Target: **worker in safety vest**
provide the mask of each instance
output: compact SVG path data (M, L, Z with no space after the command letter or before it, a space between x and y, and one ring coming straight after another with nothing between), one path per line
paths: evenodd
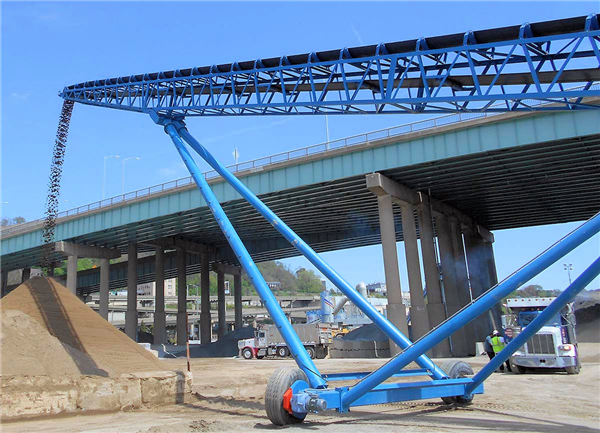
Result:
M491 342L493 349L495 355L497 355L503 350L506 345L504 338L500 334L497 330L494 330L492 334ZM508 360L505 361L508 371L512 371ZM504 365L500 365L499 371L504 373Z

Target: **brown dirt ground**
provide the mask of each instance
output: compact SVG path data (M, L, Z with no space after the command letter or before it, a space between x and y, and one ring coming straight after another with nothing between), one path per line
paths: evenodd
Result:
M357 408L348 414L341 415L330 411L317 415L309 415L303 424L287 427L285 431L370 432L493 432L600 433L600 364L596 362L585 362L580 374L572 376L563 373L515 375L509 373L492 375L485 384L485 394L476 396L472 405L465 407L444 406L438 399ZM34 431L57 433L85 432L89 433L110 432L136 433L269 431L281 429L272 425L265 415L263 394L269 376L279 365L294 366L291 360L259 360L221 359L193 359L194 393L183 405L132 412L67 416L4 424L2 431L6 433L22 433ZM317 367L323 372L369 371L383 364L385 360L370 359L316 360ZM600 343L585 343L581 345L582 355L588 359L597 359L600 349ZM169 369L181 369L185 367L185 359L166 360ZM466 360L477 370L487 362L487 357L477 357Z

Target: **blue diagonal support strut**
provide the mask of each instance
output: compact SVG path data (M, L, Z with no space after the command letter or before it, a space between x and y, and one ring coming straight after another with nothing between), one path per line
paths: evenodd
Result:
M197 185L211 212L247 274L286 343L298 365L305 373L312 387L317 388L322 388L326 386L325 382L284 313L272 292L268 287L265 281L219 203L186 147L173 122L164 119L156 119L158 123L164 125L165 131L171 138L181 157ZM181 122L176 124L181 127Z
M401 332L369 302L332 268L280 218L272 211L238 179L213 157L211 153L191 135L183 123L174 123L178 125L178 131L186 142L244 198L280 233L321 272L392 340L403 349L412 344L410 340ZM426 355L422 354L415 359L420 367L430 370L434 379L442 379L448 376L438 367Z

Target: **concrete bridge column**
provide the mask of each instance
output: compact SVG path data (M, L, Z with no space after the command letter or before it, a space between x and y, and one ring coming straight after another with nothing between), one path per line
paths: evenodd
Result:
M433 234L432 218L429 205L429 198L421 194L421 203L418 207L420 236L421 240L421 249L423 260L423 264L427 295L427 307L430 327L432 328L443 322L446 318L446 313L441 290ZM451 355L449 340L445 339L432 349L433 356L437 358L450 357Z
M471 297L468 278L463 239L460 224L456 218L450 217L449 219L452 235L455 265L455 269L457 285L457 292L459 304L461 308L467 305L471 302ZM467 352L470 357L476 355L476 341L474 327L474 323L470 323L464 326L465 335L467 346Z
M483 244L484 258L484 272L487 277L488 289L498 284L498 280L495 259L493 251L493 239L491 240L485 240ZM502 314L501 303L499 302L491 309L494 328L498 330L501 326L501 316Z
M23 283L29 279L30 279L31 275L31 268L24 268L22 271L22 278L21 282Z
M166 325L165 304L164 281L164 248L159 246L160 247L156 247L155 262L155 301L154 324L154 344L166 344Z
M469 276L472 294L474 299L480 296L486 289L484 285L483 269L484 251L483 239L473 229L467 229L464 233L465 246L466 252ZM473 320L477 341L483 342L488 334L490 334L494 327L489 315L486 313Z
M208 253L202 253L201 258L201 321L200 319L201 344L207 344L211 343L212 333L210 302L210 285L209 262L209 258Z
M67 259L67 288L71 293L76 294L77 274L77 267L78 255L69 255Z
M411 303L410 312L413 340L417 340L424 335L430 330L428 314L425 305L418 248L416 228L413 205L406 203L400 204L405 251L409 283L410 295Z
M221 270L217 270L218 284L218 339L221 339L227 332L226 325L227 327L226 314L225 291L225 273Z
M187 276L186 272L187 260L187 251L183 248L177 248L176 258L177 262L177 288L178 286L177 295L178 307L176 327L176 336L177 345L185 345L187 340Z
M0 274L0 298L5 296L7 292L8 272L9 271L2 271Z
M237 274L234 274L234 298L235 320L235 329L241 329L243 325L242 308L242 280L241 269Z
M443 293L445 294L445 299L448 317L454 314L460 309L457 286L454 255L451 229L446 216L439 214L436 218L436 225L439 244L442 272ZM451 347L453 356L460 357L467 356L467 348L464 328L461 328L451 335Z
M406 310L402 300L396 242L396 234L393 211L392 200L391 195L382 195L377 197L378 203L379 216L385 275L386 282L388 303L387 310L387 318L403 333L408 336L408 327L406 321ZM400 348L390 339L390 347L392 355L400 352Z
M128 244L127 284L127 304L125 332L129 337L137 342L138 326L137 297L137 244L132 242Z
M100 285L99 290L99 312L100 316L106 320L108 320L109 289L110 267L110 261L106 258L101 258L100 261Z

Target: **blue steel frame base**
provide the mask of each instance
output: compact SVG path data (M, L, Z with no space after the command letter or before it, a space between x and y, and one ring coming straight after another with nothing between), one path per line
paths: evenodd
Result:
M483 313L520 286L600 231L600 213L595 216L509 277L485 293L413 344L385 318L373 310L372 306L354 290L332 269L280 219L234 176L226 169L198 142L189 134L182 119L174 119L153 115L153 120L164 127L198 186L210 209L281 333L298 365L305 373L310 382L298 381L292 384L291 412L299 416L315 410L309 409L311 399L319 399L322 407L346 413L351 407L411 400L451 397L462 397L468 400L475 394L483 393L483 381L544 325L547 320L571 300L600 273L600 257L587 269L541 314L514 339L510 344L473 378L451 379L424 354L435 345ZM304 255L387 334L402 347L403 351L373 373L349 373L322 375L310 358L263 278L184 144L184 140L229 183ZM434 379L426 382L398 383L382 383L390 377L426 375ZM360 380L352 387L328 388L327 381ZM423 368L416 370L403 370L413 360Z

